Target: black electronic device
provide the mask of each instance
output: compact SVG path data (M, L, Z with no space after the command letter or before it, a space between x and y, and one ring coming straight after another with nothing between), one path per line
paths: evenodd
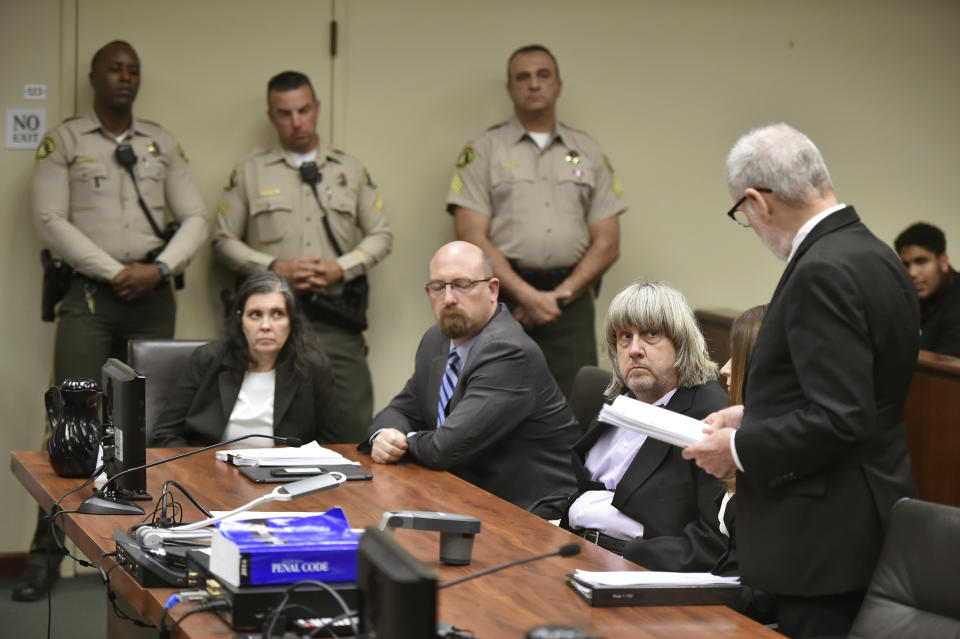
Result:
M198 582L198 573L191 574L185 567L185 559L181 557L177 558L167 555L163 557L142 548L133 536L117 528L113 533L113 537L116 543L117 561L141 586L146 588L159 587L176 587L183 588Z
M359 542L357 574L357 587L359 591L358 619L361 637L368 639L433 639L437 630L436 611L436 599L437 581L434 573L395 542L390 535L374 527L367 527Z
M200 550L189 550L186 554L186 572L189 576L188 586L206 589L210 595L230 601L232 610L232 627L236 630L259 630L289 589L291 585L276 585L235 587L221 581L209 572L209 555ZM290 618L307 614L299 606L304 606L317 615L324 617L331 617L343 614L340 606L326 590L316 586L304 585L290 592L288 603L291 608ZM352 582L333 582L326 584L337 592L351 609L356 609L358 599L357 584Z
M239 467L239 472L255 483L261 484L284 483L293 482L305 478L335 472L343 473L349 481L373 479L372 474L360 466L347 464L341 464L318 467L294 467L288 468L261 466L247 466Z
M391 530L398 528L437 531L441 532L440 543L440 561L448 565L466 565L470 563L475 535L481 531L481 520L471 516L453 513L430 511L387 511L381 516L380 530Z
M78 508L78 512L89 514L143 514L144 510L136 504L131 504L126 500L150 500L150 496L146 491L146 469L132 470L145 464L146 452L145 409L145 378L126 364L111 357L102 367L102 387L103 460L108 482Z

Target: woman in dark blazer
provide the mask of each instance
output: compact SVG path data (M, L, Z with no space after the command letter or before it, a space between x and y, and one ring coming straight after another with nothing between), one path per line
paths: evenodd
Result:
M251 276L243 283L225 326L225 339L200 346L192 356L187 370L178 383L172 399L164 409L150 437L150 446L194 446L207 445L248 434L265 434L300 437L304 442L334 443L340 441L338 408L330 368L312 332L302 316L289 283L282 276L270 271ZM269 439L247 439L254 446L268 446Z

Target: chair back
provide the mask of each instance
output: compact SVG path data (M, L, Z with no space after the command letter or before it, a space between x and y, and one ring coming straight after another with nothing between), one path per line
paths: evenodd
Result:
M583 429L587 429L599 412L605 400L603 392L610 381L612 373L595 366L583 366L578 371L574 381L569 399L569 406Z
M960 599L957 580L960 575L960 552L957 548L960 537L960 508L906 498L894 504L882 552L864 601L849 635L849 639L907 639L912 638L935 639L960 637Z
M145 377L145 425L148 442L152 429L157 423L163 407L173 392L178 380L186 371L191 355L197 347L207 343L207 340L145 340L129 340L127 347L127 363Z

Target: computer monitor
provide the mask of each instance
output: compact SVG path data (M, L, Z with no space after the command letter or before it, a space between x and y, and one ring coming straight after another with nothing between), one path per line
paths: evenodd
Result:
M437 582L435 574L395 542L389 534L374 527L367 527L359 543L357 577L358 601L358 617L360 637L367 639L433 639L436 634L436 598Z
M128 365L115 358L109 358L102 368L102 421L106 435L104 457L107 477L112 477L126 470L144 465L146 461L145 404L145 378ZM113 489L118 499L146 500L151 498L146 491L146 470L142 469L122 475L103 490Z
M125 500L150 500L150 496L146 491L146 469L124 472L146 464L145 409L145 378L120 360L109 358L102 368L102 396L103 452L104 474L111 479L78 507L77 512L88 514L144 514L141 507Z

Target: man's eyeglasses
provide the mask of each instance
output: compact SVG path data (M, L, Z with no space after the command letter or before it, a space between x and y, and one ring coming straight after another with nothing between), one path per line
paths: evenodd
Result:
M744 194L733 206L727 213L728 217L742 227L750 228L749 220L744 212L740 208L748 198ZM757 191L767 193L773 193L772 189L761 187L753 187Z
M428 293L432 296L440 296L444 294L448 285L457 293L464 294L472 290L478 283L489 282L492 278L473 280L463 278L459 278L452 281L446 282L436 280L430 281L425 284Z

